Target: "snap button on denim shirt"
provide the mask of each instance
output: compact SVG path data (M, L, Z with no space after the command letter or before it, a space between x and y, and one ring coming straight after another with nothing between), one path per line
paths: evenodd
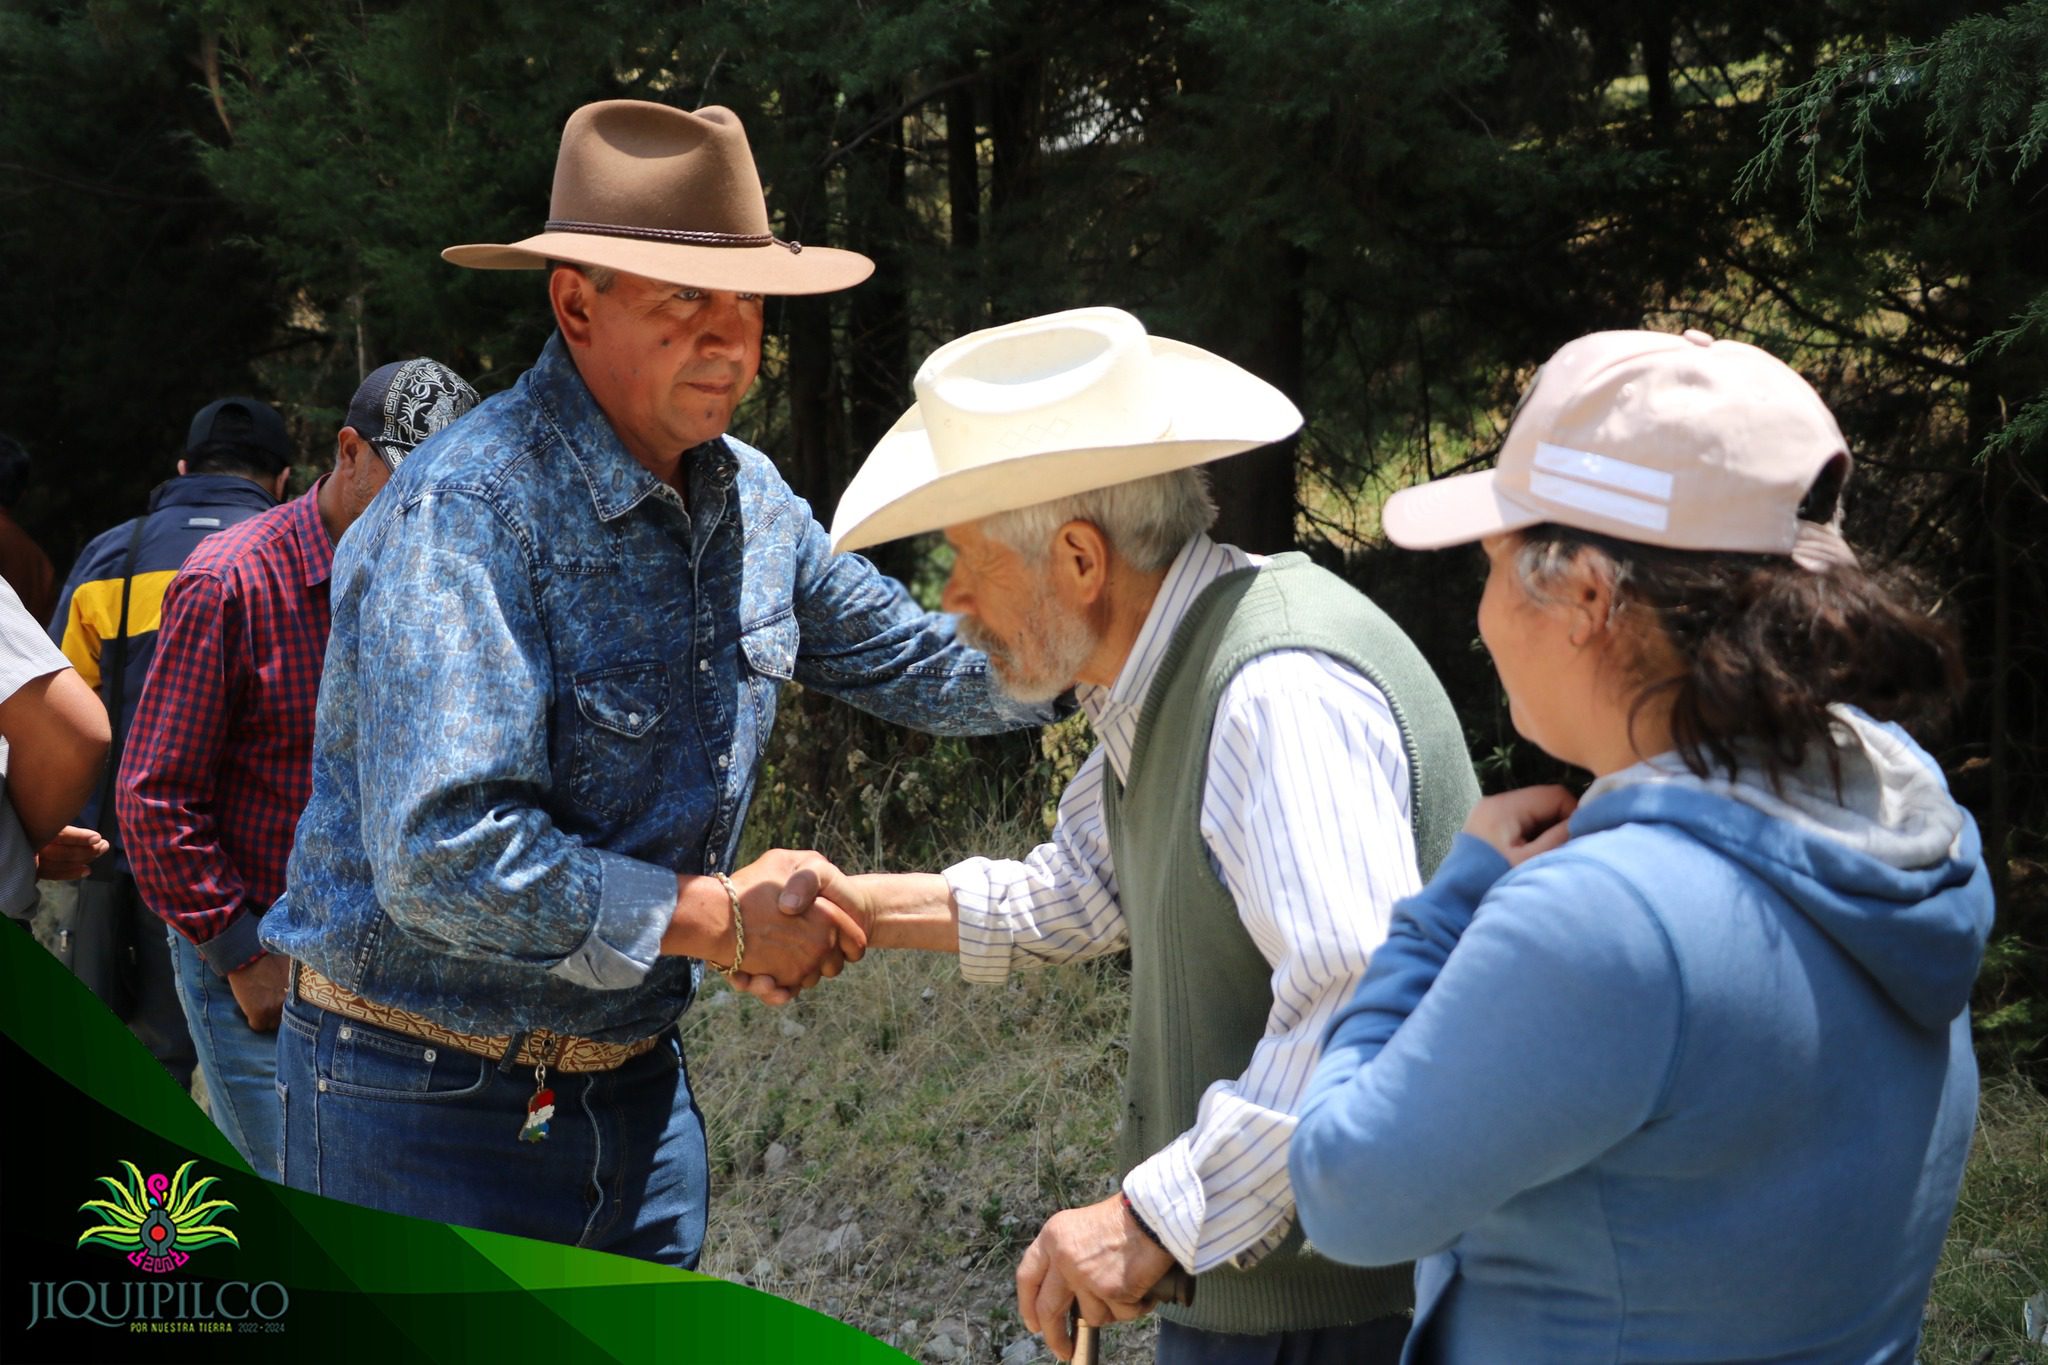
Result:
M675 899L674 873L730 870L781 684L792 678L895 722L944 733L981 733L1045 721L1050 712L1008 704L991 690L984 657L955 640L951 618L923 610L859 555L830 555L827 536L763 454L727 436L687 452L689 505L626 453L556 336L518 383L420 447L338 547L332 581L333 622L317 717L312 795L299 825L285 893L263 923L263 942L378 1003L413 1010L454 1029L495 1034L535 1028L625 1041L667 1028L691 999L696 964L658 954Z

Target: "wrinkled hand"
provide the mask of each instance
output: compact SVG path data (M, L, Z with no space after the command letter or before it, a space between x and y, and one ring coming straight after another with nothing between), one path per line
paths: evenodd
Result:
M1482 839L1498 850L1512 865L1519 866L1524 861L1562 845L1569 837L1568 818L1578 806L1577 798L1562 786L1548 785L1521 789L1481 799L1465 821L1464 832Z
M94 861L109 850L110 844L97 831L75 826L65 826L36 854L36 875L39 879L55 881L77 879L85 875Z
M1048 1347L1059 1360L1070 1360L1074 1347L1066 1321L1069 1304L1078 1303L1082 1320L1097 1326L1134 1319L1150 1311L1146 1293L1174 1267L1174 1259L1143 1232L1122 1205L1119 1195L1102 1202L1058 1213L1046 1222L1018 1266L1016 1276L1019 1314L1028 1329L1044 1337Z
M735 974L732 984L772 1004L784 1004L825 977L837 977L845 962L858 961L867 947L867 927L820 893L825 886L842 884L845 876L828 860L814 851L772 850L731 876L739 896L746 938L742 965L749 970Z
M291 968L291 959L276 953L268 953L227 974L227 982L249 1027L256 1032L275 1032L279 1026Z

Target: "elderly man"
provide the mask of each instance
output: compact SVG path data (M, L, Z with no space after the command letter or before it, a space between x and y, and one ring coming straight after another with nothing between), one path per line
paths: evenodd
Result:
M775 240L744 133L732 112L613 100L579 109L564 128L547 231L512 246L451 247L447 259L474 268L550 267L546 285L558 332L516 385L419 449L339 549L333 579L333 629L318 713L312 788L281 900L262 924L264 945L298 962L284 1009L278 1060L287 1183L355 1203L690 1266L699 1256L707 1204L706 1143L674 1027L705 961L797 989L858 954L865 940L844 913L809 901L823 860L777 850L740 869L733 859L780 686L791 677L894 720L960 732L994 730L1039 716L992 701L985 659L860 558L831 556L824 532L762 454L724 434L760 363L764 294L821 292L854 286L873 268L864 256Z
M1406 1331L1407 1268L1355 1271L1312 1254L1295 1234L1285 1150L1327 1019L1349 997L1388 928L1392 908L1441 857L1478 793L1458 722L1436 679L1404 634L1365 598L1297 554L1262 560L1207 536L1214 514L1198 464L1286 437L1301 420L1284 396L1234 365L1193 347L1147 336L1131 315L1090 308L974 333L936 351L917 376L918 403L876 448L841 502L833 543L843 549L943 526L956 555L944 602L1018 696L1047 697L1076 684L1100 741L1063 796L1051 840L1017 862L976 858L937 874L829 878L824 892L870 926L870 944L956 951L970 980L1130 949L1132 1012L1120 1194L1049 1218L1017 1269L1019 1313L1065 1359L1069 1303L1091 1324L1131 1317L1175 1263L1196 1275L1193 1304L1164 1309L1160 1361L1394 1361Z
M144 902L167 923L174 976L215 1121L257 1173L272 1177L280 1171L275 1036L286 985L286 959L265 952L257 938L261 918L284 889L286 862L311 783L314 712L330 621L329 583L335 547L415 446L474 407L478 395L459 376L431 359L414 359L381 366L359 385L335 440L334 466L305 495L202 541L165 594L154 663L137 708L121 764L116 805L134 877Z

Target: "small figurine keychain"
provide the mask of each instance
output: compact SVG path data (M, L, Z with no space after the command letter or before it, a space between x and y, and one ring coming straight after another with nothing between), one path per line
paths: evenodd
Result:
M535 1071L536 1090L527 1103L527 1116L518 1136L521 1142L537 1143L547 1139L549 1122L555 1110L555 1094L547 1085L547 1066L544 1052L543 1059L536 1064Z

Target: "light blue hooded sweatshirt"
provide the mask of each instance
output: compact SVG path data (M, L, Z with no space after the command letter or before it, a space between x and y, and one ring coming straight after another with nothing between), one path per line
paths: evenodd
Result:
M1353 1002L1334 1020L1291 1147L1290 1172L1303 1231L1321 1253L1360 1265L1417 1259L1417 1313L1406 1362L1909 1362L1971 1141L1978 1085L1966 1007L1993 911L1978 833L1928 757L1899 730L1838 709L1839 793L1822 755L1774 788L1759 775L1699 780L1670 754L1596 782L1572 819L1570 842L1513 870L1489 845L1464 835L1424 892L1403 903Z

